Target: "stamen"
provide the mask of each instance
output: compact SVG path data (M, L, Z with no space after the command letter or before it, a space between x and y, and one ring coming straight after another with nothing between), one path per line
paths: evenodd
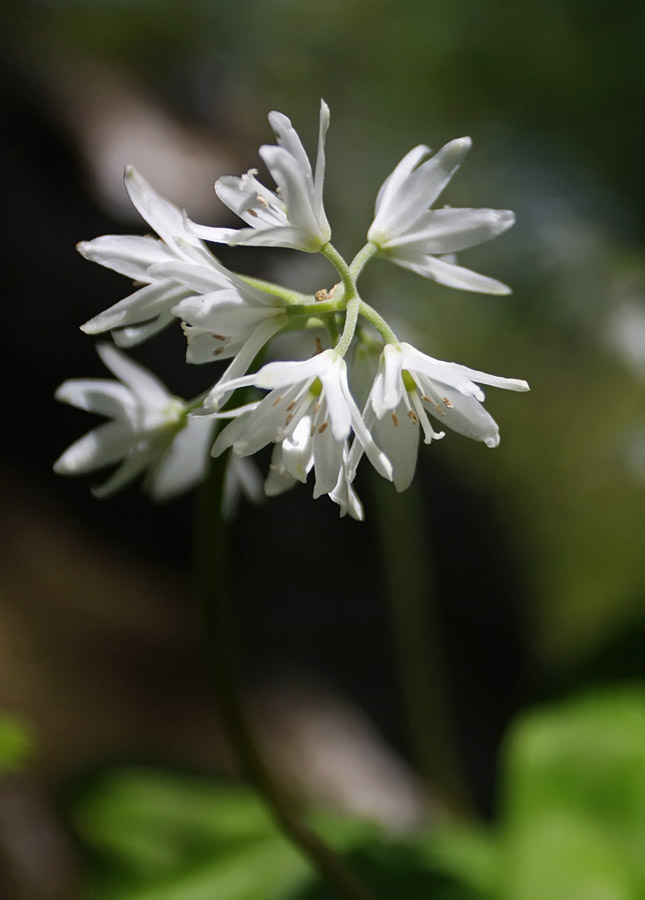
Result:
M248 209L247 210L248 214L252 216L253 217L258 217L258 214L254 209L250 208Z
M283 400L283 396L282 395L278 395L274 400L272 403L272 406L276 406Z
M226 348L222 347L219 347L212 351L212 356L215 357L219 356L224 350Z
M411 409L407 410L407 414L411 421L414 425L418 425L419 419L416 413Z
M318 428L318 433L321 434L326 430L328 426L328 422L324 421Z
M316 352L315 355L317 355L323 352L323 348L322 345L321 340L318 336L314 338L314 343L316 348Z
M444 403L449 409L453 409L453 405L452 402L445 396L442 398Z
M315 424L311 426L310 436L313 437L316 430L316 428Z
M261 194L256 194L257 201L266 209L270 208L269 207L269 203Z
M392 422L395 427L398 427L399 423L398 416L393 411L391 415Z
M314 293L314 297L316 302L322 302L330 299L330 293L325 289L320 289Z
M225 336L218 334L213 333L212 335L213 339L218 340L223 342L227 340L226 336Z
M291 411L295 406L296 404L296 400L293 400L286 408L287 412Z
M289 413L286 418L285 421L285 426L286 426L293 420L294 416L294 414L293 413Z

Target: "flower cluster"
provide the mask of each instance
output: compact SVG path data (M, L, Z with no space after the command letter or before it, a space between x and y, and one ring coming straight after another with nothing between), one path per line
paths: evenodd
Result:
M408 152L381 186L366 243L349 265L330 242L331 230L322 202L329 109L322 101L315 168L287 116L274 112L268 116L277 144L260 147L260 155L277 188L270 190L257 179L257 170L218 179L215 188L220 199L246 223L242 229L194 224L183 211L159 195L132 166L126 168L125 185L133 204L158 237L105 236L77 245L82 256L125 275L136 284L133 293L80 326L88 335L110 332L119 348L134 346L174 322L180 322L187 340L187 362L200 364L228 360L227 366L201 395L187 402L171 395L156 378L109 343L98 346L101 359L119 380L86 379L65 381L56 398L111 419L71 445L55 464L57 473L82 473L121 463L97 493L103 497L147 471L144 485L157 500L167 498L197 483L206 473L209 447L214 457L231 450L231 478L255 482L246 458L271 444L272 456L264 491L273 496L314 474L314 498L326 493L345 513L362 520L363 510L352 483L363 456L400 492L409 486L414 474L420 437L426 444L443 437L445 427L492 447L499 443L498 426L483 406L482 384L517 391L529 390L526 381L499 377L433 358L399 340L379 313L361 298L356 282L368 261L377 255L449 287L501 295L510 290L498 281L458 265L453 254L501 234L514 223L510 210L432 208L471 147L468 137L452 141L434 154L423 144ZM337 287L309 296L227 270L204 242L289 248L323 255L336 270ZM303 360L268 361L251 375L247 370L275 336L288 329L316 335L307 345L316 351ZM380 343L380 358L361 412L348 385L349 349ZM330 347L322 349L321 329Z

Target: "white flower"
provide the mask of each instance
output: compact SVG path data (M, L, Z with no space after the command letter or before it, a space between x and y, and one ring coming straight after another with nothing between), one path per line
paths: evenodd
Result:
M335 492L339 495L339 481L345 470L347 441L352 428L360 445L380 474L390 480L392 472L390 463L374 442L349 391L345 361L333 350L327 350L307 360L268 363L255 374L238 378L225 385L228 391L241 387L254 386L271 391L258 403L240 409L241 415L228 425L217 438L212 453L217 456L230 446L238 457L253 454L269 443L280 443L279 462L289 476L304 482L313 464L316 476L314 497Z
M430 209L457 170L471 145L471 139L465 137L449 142L432 157L427 146L421 145L414 148L403 158L383 184L377 196L375 217L368 233L368 240L377 245L381 254L397 264L450 287L491 294L508 294L511 290L500 282L456 265L449 255L488 240L504 232L513 225L515 218L510 210L476 209Z
M269 113L269 121L279 145L263 145L259 153L277 185L276 192L269 190L256 179L257 169L252 169L242 176L225 176L217 180L215 189L220 199L251 227L241 229L221 228L193 225L194 232L207 240L235 245L261 245L293 248L309 252L316 252L330 240L331 230L324 211L322 196L325 164L324 142L329 123L329 107L321 100L317 159L314 173L300 139L288 118L279 112Z
M96 496L105 497L116 492L149 469L143 488L156 500L165 500L190 488L205 476L208 462L208 447L212 439L213 423L209 418L187 416L187 403L171 394L153 374L131 360L110 344L100 344L97 349L103 363L121 380L95 379L74 379L66 381L57 389L56 398L84 410L109 417L110 421L95 428L71 445L53 465L58 474L79 475L121 462L107 482L92 491Z
M125 187L135 208L159 236L161 240L150 236L108 235L77 244L77 248L84 257L116 271L143 285L130 295L82 325L82 330L89 334L97 334L114 329L114 339L121 346L132 346L153 335L175 320L171 310L174 305L192 293L191 287L154 269L164 263L180 262L197 269L203 268L214 276L226 272L206 247L189 228L184 212L156 192L133 166L127 166L124 177Z
M276 496L292 488L298 481L305 482L309 473L314 466L313 445L313 438L311 434L311 420L309 416L303 416L291 435L275 445L264 490L267 496ZM333 490L329 492L329 498L339 506L341 518L348 514L359 522L364 519L363 507L349 479L348 464L349 459L348 442L344 441L342 461L337 483Z
M182 326L188 342L186 362L198 364L233 358L217 384L220 406L228 397L220 389L224 383L244 374L257 354L267 342L287 324L284 299L248 284L242 278L220 266L216 268L199 267L183 262L175 261L152 266L151 274L171 278L185 285L192 293L172 307L172 314L182 319Z
M492 447L499 445L499 427L481 404L484 394L478 383L515 391L528 391L529 387L526 381L491 375L456 364L435 359L420 352L407 343L385 345L377 373L364 410L364 421L392 463L394 484L398 492L406 489L412 481L415 470L420 431L426 444L443 437L445 432L435 432L427 413L452 430ZM352 478L362 454L362 448L355 443L350 453L349 474Z

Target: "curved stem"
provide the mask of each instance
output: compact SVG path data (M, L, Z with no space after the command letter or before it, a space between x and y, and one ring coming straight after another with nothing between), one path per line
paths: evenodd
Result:
M359 309L359 313L372 324L387 343L398 343L398 338L380 314L364 301L360 301Z
M350 264L349 268L352 279L356 282L366 264L378 251L378 247L373 242L368 242L356 255Z
M294 305L310 302L311 298L308 296L269 281L238 273L237 276L252 287L254 287L272 296L275 296L285 301L287 308Z
M221 498L227 460L227 454L213 461L209 476L200 489L197 513L195 572L197 590L202 619L206 660L213 687L216 692L222 719L242 772L255 788L279 828L343 900L375 900L345 863L299 816L291 801L269 772L252 734L239 696L233 624L229 600L228 563L229 556L228 531L220 512Z
M339 341L335 347L336 352L342 357L346 354L348 350L355 333L361 299L356 295L348 302L344 327Z
M344 289L344 299L347 303L356 292L355 281L345 260L330 242L322 247L320 251L323 256L329 260L336 269L341 278Z

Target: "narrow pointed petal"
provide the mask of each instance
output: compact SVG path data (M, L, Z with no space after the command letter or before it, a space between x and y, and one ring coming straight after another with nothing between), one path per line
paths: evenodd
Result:
M98 345L97 351L105 366L111 370L124 384L128 386L139 399L147 406L157 407L166 405L172 398L162 382L148 370L131 360L110 344L103 343Z
M289 118L285 115L277 111L273 111L269 113L268 119L279 145L291 156L296 164L301 170L305 174L309 175L310 179L313 177L309 160L301 141Z
M135 281L145 282L153 280L148 274L148 269L151 265L172 260L172 254L162 242L154 238L125 235L105 235L89 241L79 242L76 249L86 259L111 269Z
M209 446L212 441L214 422L206 417L188 417L184 429L179 431L161 459L151 470L146 480L145 489L155 501L160 502L168 500L199 483L206 475L209 457Z
M83 410L110 418L119 419L127 418L123 410L130 409L133 405L132 394L125 385L106 379L70 379L61 384L55 393L55 399Z
M388 215L396 201L398 192L407 177L431 151L427 145L418 145L407 153L383 183L378 193L375 208L375 220L370 230L378 231L381 227L381 223L387 220ZM372 239L368 233L368 239Z
M314 213L319 221L323 220L327 222L323 205L323 186L325 171L325 146L326 136L330 122L330 111L328 106L325 101L321 99L319 122L319 131L317 157L315 168L314 185Z
M320 246L328 240L328 234L323 239L312 205L313 187L310 177L297 166L292 155L284 148L270 145L266 145L260 148L260 154L281 192L281 196L284 201L291 226L303 232L301 240L310 242L312 250L318 250Z
M138 290L92 318L81 326L81 330L87 334L98 334L116 328L147 321L163 313L168 313L171 308L187 295L186 288L166 280L154 282Z
M123 458L130 448L132 441L131 431L123 422L108 422L92 430L70 445L54 464L54 471L58 474L73 475L87 473L113 464Z
M422 163L401 182L395 197L380 213L368 234L368 238L378 243L382 242L378 235L379 230L386 236L385 245L388 238L396 236L401 231L410 231L421 216L437 199L461 164L472 143L470 138L461 138L450 142L429 159Z
M170 314L162 314L152 321L131 325L113 330L112 334L114 342L119 348L128 348L136 346L163 330L171 324L176 322L176 318Z
M507 295L511 293L511 289L506 285L490 277L484 276L466 268L444 261L432 256L412 256L408 259L398 255L392 255L391 258L393 262L416 273L432 279L446 286L474 292L497 295Z
M378 443L392 464L394 486L398 493L408 488L413 479L416 467L420 429L419 424L414 422L408 415L406 405L402 401L375 425L375 436Z
M155 456L155 449L149 445L127 457L108 480L102 484L91 489L93 495L100 500L113 495L119 491L142 474Z
M313 450L316 479L313 494L314 499L333 491L337 484L342 471L344 442L337 441L330 428L326 428L323 432L316 430L313 437Z
M206 407L216 409L220 407L237 387L246 386L240 380L257 354L268 341L283 328L286 323L286 318L280 317L273 317L260 323L246 341L233 361L226 370L219 381L209 393L204 403ZM250 376L251 380L245 383L265 386L257 383L257 376ZM239 382L231 387L231 382L235 381Z
M427 211L416 223L415 228L398 237L392 239L387 243L390 249L403 245L424 254L442 254L455 253L489 240L503 233L515 223L515 214L509 210L479 209L440 209Z
M170 201L158 194L133 166L129 165L125 167L124 180L125 186L131 201L142 217L164 241L167 245L176 251L181 252L176 242L176 238L181 237L190 243L198 244L197 238L186 229L185 213Z

